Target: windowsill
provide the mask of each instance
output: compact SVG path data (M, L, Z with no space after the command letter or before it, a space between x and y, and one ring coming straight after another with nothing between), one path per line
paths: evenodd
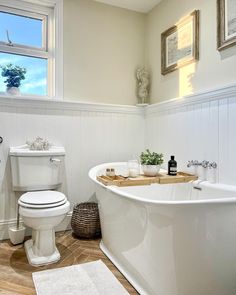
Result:
M21 100L25 99L30 100L40 100L51 101L49 100L57 101L61 101L64 99L60 98L52 97L40 95L27 94L13 95L9 94L5 92L0 92L0 98L17 99Z

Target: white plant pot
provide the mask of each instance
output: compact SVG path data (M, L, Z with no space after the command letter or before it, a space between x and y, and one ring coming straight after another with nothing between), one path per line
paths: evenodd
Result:
M144 175L149 176L157 176L160 170L160 167L162 166L158 165L142 165L142 168Z
M25 235L25 232L26 228L22 225L21 225L18 230L16 226L10 227L8 231L10 240L13 245L15 245L23 243Z
M18 87L7 87L6 92L11 95L19 96L20 95L20 91Z

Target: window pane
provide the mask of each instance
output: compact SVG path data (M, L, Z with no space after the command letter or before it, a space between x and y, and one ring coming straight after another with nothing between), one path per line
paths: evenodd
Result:
M19 44L42 48L42 20L35 19L27 17L12 14L3 12L0 12L0 41L8 42L6 30L9 34L9 38L14 45L14 43Z
M21 94L42 95L47 95L47 63L48 63L46 59L28 57L17 55L10 54L0 53L0 66L4 66L10 63L14 65L26 68L25 80L22 80L21 84L20 89ZM6 84L3 82L7 79L1 75L0 76L0 91L5 93L6 89ZM0 68L0 75L3 72Z

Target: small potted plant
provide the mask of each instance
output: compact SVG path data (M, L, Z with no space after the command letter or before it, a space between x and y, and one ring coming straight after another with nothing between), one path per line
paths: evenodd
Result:
M159 154L155 152L150 152L149 149L146 149L146 151L141 153L140 157L142 168L144 175L149 176L156 176L158 173L160 169L160 166L163 162L163 154L161 153Z
M8 64L5 66L0 66L2 70L2 74L1 72L2 77L6 77L7 79L3 82L6 83L7 90L5 91L9 94L14 95L19 95L20 93L19 88L21 84L21 81L25 79L26 69L23 67L17 66L12 64Z

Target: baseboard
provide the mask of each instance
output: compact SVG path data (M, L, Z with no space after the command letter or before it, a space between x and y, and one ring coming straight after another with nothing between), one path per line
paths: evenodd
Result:
M9 239L9 236L8 231L9 227L16 225L16 219L12 219L8 220L0 221L0 241L3 240ZM56 232L61 231L67 230L71 229L71 224L70 226L72 213L73 212L69 212L64 220L60 225L55 228ZM32 229L28 228L26 230L26 236L32 235L31 234L31 230ZM20 220L20 224L24 223L23 222L21 218Z

